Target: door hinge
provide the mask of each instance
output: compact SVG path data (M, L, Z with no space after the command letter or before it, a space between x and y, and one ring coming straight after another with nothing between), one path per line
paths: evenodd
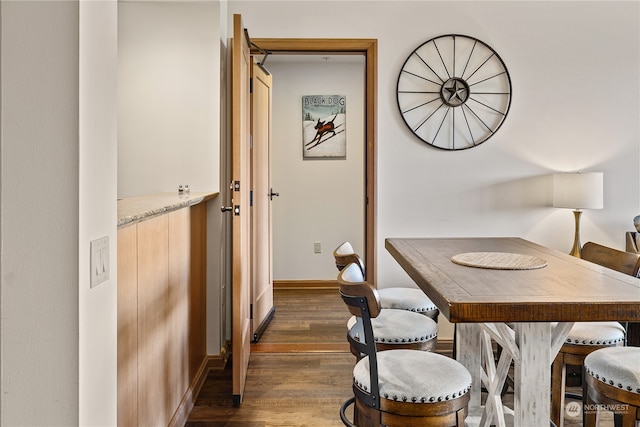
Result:
M253 190L250 190L249 194L250 198L250 199L249 203L250 202L249 206L252 207L253 207Z
M253 80L252 76L249 80L249 92L250 94L253 93Z
M250 314L250 319L253 319L253 304L250 304L250 311L249 316Z

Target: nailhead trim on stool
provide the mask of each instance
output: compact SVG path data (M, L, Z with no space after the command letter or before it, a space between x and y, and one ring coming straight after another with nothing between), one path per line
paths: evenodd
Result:
M410 311L391 309L386 309L381 311L377 318L371 319L375 342L384 343L400 343L425 342L436 338L438 333L438 325L430 318ZM352 331L353 327L356 323L356 316L352 316L347 323L348 330ZM352 334L352 338L358 338Z
M630 392L640 394L640 347L612 347L601 349L591 353L585 358L584 365L586 373L607 384Z
M398 287L384 288L378 289L381 307L384 309L398 309L411 311L426 315L431 318L436 319L439 313L437 306L429 299L423 291L419 289Z
M567 344L580 345L614 345L624 342L625 328L618 322L576 322L570 331L566 341Z

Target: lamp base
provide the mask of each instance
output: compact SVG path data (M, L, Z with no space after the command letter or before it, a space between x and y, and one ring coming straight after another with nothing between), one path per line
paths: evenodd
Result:
M581 253L580 230L580 220L582 211L577 209L574 210L575 226L574 241L573 246L569 254L576 257L581 258Z

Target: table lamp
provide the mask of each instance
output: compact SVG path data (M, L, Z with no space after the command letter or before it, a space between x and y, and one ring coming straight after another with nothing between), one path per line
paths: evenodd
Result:
M553 179L553 206L560 208L569 208L574 210L575 224L575 233L573 247L570 254L577 257L581 256L580 229L580 220L583 209L603 209L603 173L599 172L592 173L562 173L554 174Z

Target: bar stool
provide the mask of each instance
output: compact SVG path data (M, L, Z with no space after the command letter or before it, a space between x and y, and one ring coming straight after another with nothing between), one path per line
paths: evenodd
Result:
M619 322L582 322L575 323L568 336L566 342L561 348L552 365L551 403L552 421L558 427L562 427L564 423L564 411L566 392L566 365L582 366L586 356L595 351L609 347L621 346L624 342L625 330ZM569 395L578 399L580 396Z
M375 340L378 352L393 349L409 349L427 351L435 351L437 343L437 337L438 329L436 321L431 317L422 313L434 315L433 304L420 289L406 289L406 291L415 291L416 294L406 293L404 288L393 288L401 291L396 293L390 292L384 294L387 296L386 307L383 306L380 315L371 320ZM363 261L353 250L349 242L344 242L334 252L334 256L338 270L341 271L347 264L354 263L359 267L364 278L365 270ZM363 327L358 317L354 315L347 321L348 337L351 352L359 359L363 356L357 349L356 343L363 336ZM381 301L381 290L375 291ZM435 312L436 319L438 311L436 307ZM403 294L407 300L403 302ZM412 302L417 299L417 303Z
M634 427L640 419L640 347L612 347L594 351L584 359L584 396L585 404L583 408L584 427L595 427L599 408L612 410L616 419L616 424L625 427Z
M341 295L351 313L358 317L363 327L363 338L356 344L359 352L365 355L355 366L353 372L353 386L354 396L345 402L340 409L340 416L343 423L350 427L378 427L382 425L390 427L422 426L429 427L463 427L468 410L469 394L471 379L469 372L458 362L441 354L411 350L390 350L377 353L371 320L382 313L376 290L364 282L364 276L357 263L351 263L342 270L338 277ZM346 409L354 404L354 418L353 423L346 417Z
M437 306L430 300L422 290L414 288L394 287L378 289L377 290L381 305L383 309L391 308L416 312L428 316L437 322L439 313ZM366 277L365 265L362 259L354 250L352 246L349 242L344 242L335 249L333 253L337 267L339 271L349 263L354 262L358 264L362 270L363 273Z
M552 386L551 419L556 426L560 427L564 426L564 414L566 379L566 365L582 366L587 355L597 350L610 347L624 345L626 334L625 328L619 322L584 322L576 323L570 332L565 343L554 360L552 367ZM640 268L640 255L621 251L591 242L586 242L582 248L581 253L582 259L636 277ZM580 396L569 395L575 398L580 398Z

